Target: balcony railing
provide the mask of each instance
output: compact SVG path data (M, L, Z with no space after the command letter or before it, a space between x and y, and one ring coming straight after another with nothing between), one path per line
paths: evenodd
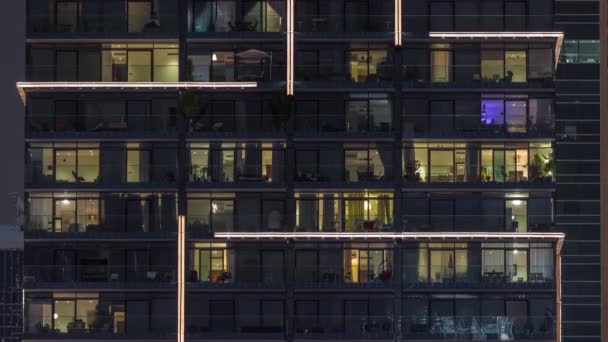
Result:
M174 212L166 215L158 213L144 216L143 214L123 215L119 214L111 215L102 215L100 218L97 213L84 215L77 215L74 211L71 215L66 212L62 212L60 216L28 214L26 218L25 229L26 233L50 233L54 234L65 233L148 233L175 232L177 229L177 219Z
M407 13L403 17L404 32L408 33L412 33L432 31L449 31L507 32L540 31L552 31L555 15L519 14L507 14L495 15L482 13L472 14L437 14L433 13L429 15Z
M525 120L522 122L505 122L504 117L500 117L501 121L497 122L493 120L486 120L481 113L468 114L464 113L443 115L437 114L422 114L408 113L402 116L403 132L404 136L446 136L464 134L473 134L477 136L485 136L489 137L499 134L530 136L549 136L555 132L555 127L554 116L550 113L540 113L535 121L529 120Z
M545 214L536 214L530 211L526 216L519 218L509 217L503 214L444 214L440 213L426 214L402 214L402 230L413 232L434 232L457 231L473 231L477 230L481 231L524 232L551 232L556 230L553 215L549 213ZM525 206L521 208L526 211L528 210Z
M541 265L533 265L523 264L517 265L495 264L471 264L464 266L445 264L433 264L426 267L404 265L402 274L404 287L411 289L452 288L488 288L497 289L520 288L551 288L555 285L553 276L554 269L553 264Z
M87 287L83 284L90 283L91 287L104 282L114 283L119 287L131 285L154 283L170 283L175 281L176 277L175 273L176 265L165 265L157 264L153 265L143 264L133 264L129 265L117 264L111 264L107 259L86 259L74 265L58 265L54 264L44 265L26 265L24 268L24 287L38 287L45 283L53 283L65 286L66 288L77 287Z
M500 341L509 340L553 340L555 335L555 317L548 313L544 316L533 316L511 315L496 316L448 315L435 313L430 316L422 315L418 316L412 315L402 315L402 333L405 338L412 339L453 340L496 340Z
M177 32L177 23L175 19L167 17L159 18L146 13L112 14L109 13L104 15L90 14L79 15L75 14L39 15L28 15L27 20L28 33L143 33L166 32Z
M121 63L98 65L100 64L88 65L63 63L56 65L27 64L26 68L27 80L32 81L80 82L177 82L179 77L179 68L178 64L172 65L134 64Z
M364 33L380 32L389 33L394 32L394 14L379 15L375 14L362 14L348 13L344 16L338 15L298 15L296 10L295 27L296 32L315 32L330 33L341 32Z
M544 170L539 167L532 169L531 165L524 164L520 165L497 165L495 166L483 164L441 164L423 165L418 162L404 164L403 177L405 182L414 183L477 183L484 184L507 183L554 183L553 171L549 170Z
M26 122L26 131L29 135L46 134L55 134L78 135L115 135L135 133L153 133L156 137L160 134L170 135L176 131L177 113L172 118L171 115L147 114L136 114L132 113L126 114L83 114L74 115L28 115Z
M119 163L103 162L99 164L85 164L57 166L53 169L49 170L39 165L26 165L26 183L33 186L67 186L72 185L79 186L112 185L142 185L146 184L151 185L168 185L176 183L177 179L177 168L175 164L156 163L145 165L125 165L125 163Z

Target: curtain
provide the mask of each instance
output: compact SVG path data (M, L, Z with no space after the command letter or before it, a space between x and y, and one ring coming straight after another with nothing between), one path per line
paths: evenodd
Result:
M322 201L323 212L322 213L322 227L321 227L323 231L335 231L341 229L341 214L339 208L335 208L340 205L340 200L333 195L335 194L323 194Z
M53 226L53 222L52 211L53 203L52 199L48 198L30 198L28 204L28 226L29 230L39 230L46 231L51 230Z
M542 279L553 279L553 250L548 248L543 249L541 248L531 248L530 251L530 277L537 280L541 280L539 274L542 274ZM535 278L533 278L533 274L535 274Z
M212 20L213 14L213 3L209 1L203 0L194 0L194 11L193 18L194 32L212 32L214 29Z
M387 180L391 179L392 175L392 157L393 149L389 148L378 147L377 151L378 151L380 157L381 163L382 161L384 171L382 176L384 176L384 179ZM371 150L370 152L372 153L375 151Z
M493 272L504 272L504 250L482 250L482 273Z
M346 209L346 214L345 231L363 231L363 221L367 219L367 216L364 209L364 194L360 193L358 194L354 193L352 197L358 198L356 199L345 199Z

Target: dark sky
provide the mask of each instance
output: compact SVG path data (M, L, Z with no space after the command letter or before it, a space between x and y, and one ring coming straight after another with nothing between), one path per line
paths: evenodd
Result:
M0 125L0 224L15 224L15 210L14 201L10 193L16 192L23 193L23 163L24 149L23 134L24 130L23 126L24 110L14 84L19 80L23 80L25 73L24 67L25 57L25 1L20 0L14 1L4 1L0 9L0 34L2 51L0 51L0 114L1 118Z

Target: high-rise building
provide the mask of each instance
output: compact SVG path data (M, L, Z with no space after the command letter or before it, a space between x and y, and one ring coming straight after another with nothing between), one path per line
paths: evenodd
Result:
M95 340L264 341L357 340L523 340L584 342L599 340L599 287L598 94L599 47L596 2L540 0L457 0L27 0L27 79L17 85L26 110L26 159L24 301L24 341Z
M21 341L23 327L22 323L23 315L23 295L22 283L23 255L23 233L18 226L0 225L0 341L5 342L17 342Z

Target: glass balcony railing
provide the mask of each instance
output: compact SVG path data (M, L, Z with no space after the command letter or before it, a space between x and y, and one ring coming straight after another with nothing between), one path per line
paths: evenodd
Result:
M282 133L286 131L288 114L271 113L267 114L257 114L253 113L241 114L206 113L204 114L191 115L187 118L188 122L189 133L194 134L217 134L219 135L227 133L267 134Z
M504 118L499 121L485 119L481 113L465 114L467 113L441 115L443 114L424 114L408 113L402 116L403 134L409 136L418 134L423 135L427 134L431 135L463 134L469 133L476 134L501 134L544 135L549 135L555 133L555 127L554 116L550 113L540 113L532 119L526 119L515 122L504 122Z
M42 314L30 313L26 318L25 336L35 338L100 338L109 339L122 337L131 338L144 338L148 337L161 338L175 337L175 323L177 319L176 315L155 313L151 314L125 312L124 304L119 310L103 312L96 311L94 307L86 312L74 314L74 307L68 304L64 305L72 312L61 311L64 301L59 301L61 307L51 314L46 313Z
M135 285L143 283L158 282L170 283L175 281L175 275L176 265L140 264L123 265L119 264L111 264L109 260L101 259L86 259L72 265L28 265L24 266L24 287L38 286L42 283L56 283L61 284L66 287L78 287L78 283L104 283L102 282L121 283L123 287L125 282Z
M402 230L405 231L417 232L474 231L511 232L552 232L556 229L552 213L542 214L536 214L531 212L526 215L514 217L509 217L503 214L442 214L438 213L428 214L406 214L402 215ZM526 205L522 205L521 208L524 213L528 210ZM502 211L502 208L495 209Z
M387 288L391 286L393 278L393 270L390 262L377 262L379 263L345 269L339 266L326 265L322 267L303 265L296 265L296 287L306 288ZM349 258L343 262L350 262Z
M59 165L49 168L36 164L26 165L26 183L34 186L75 185L87 185L112 184L110 185L147 184L153 183L160 184L174 184L177 180L177 168L175 164L143 164L127 165L124 163L116 163L105 162L97 164Z
M289 223L291 219L287 216L277 212L266 215L236 215L232 213L217 213L201 215L187 215L187 223L188 231L193 234L201 234L205 235L217 232L255 232L264 231L287 232L291 231L304 232L389 232L394 230L392 222L391 214L368 215L364 213L358 214L345 215L342 222L342 218L335 218L331 223L327 222L320 224L316 223L316 218L303 215L297 218L298 222L295 229ZM307 213L306 215L315 214L313 213Z
M410 183L482 183L491 184L514 183L554 183L553 171L549 170L543 170L539 168L534 169L530 168L530 174L528 165L497 166L472 164L441 164L425 165L413 162L404 164L403 177L405 182Z
M366 15L363 14L349 13L345 16L337 15L299 15L296 11L295 26L296 32L320 32L324 33L333 32L341 32L364 33L381 32L390 33L394 32L394 14L376 15L372 14Z
M191 288L282 288L285 284L284 273L284 264L275 264L273 265L226 265L223 267L210 270L188 268L186 275L187 286Z
M352 134L355 135L359 133L370 134L380 134L392 132L392 113L377 111L379 112L366 114L356 113L337 114L331 113L316 114L302 113L304 114L297 113L295 116L295 131L298 133L313 133L317 132L323 134L342 133L346 135ZM387 102L386 106L391 106Z
M313 64L297 63L295 66L295 80L298 86L304 87L309 86L315 82L322 82L326 85L340 86L358 84L375 84L388 86L392 86L392 82L394 75L393 65L388 61L386 56L377 58L384 61L371 63L366 60L362 61L357 60L347 64L338 63L330 64L319 63Z
M485 264L460 266L449 264L433 264L427 267L413 266L404 265L402 273L404 287L411 288L513 288L536 287L549 288L554 285L554 269L553 264L543 265L529 265L525 263L508 265L502 264Z
M553 31L553 24L555 16L551 15L533 14L505 14L497 15L482 13L460 14L442 14L432 13L429 15L408 14L403 15L403 30L406 34L433 31L437 31L448 32L452 31L459 32L514 32L537 31ZM527 9L523 8L512 9L525 13ZM441 10L438 6L435 10Z
M163 132L167 134L175 132L176 128L177 114L172 115L166 114L162 115L158 114L137 114L133 113L125 114L83 114L74 115L41 115L37 114L33 115L28 115L26 122L26 132L30 134L51 133L62 133L103 134L141 133L154 131L155 134Z
M179 78L179 68L178 64L172 65L132 64L126 64L126 59L124 63L119 63L103 65L96 64L92 65L68 64L69 63L53 65L29 64L26 67L27 80L34 82L48 81L65 82L177 82Z
M512 341L523 340L553 340L555 336L556 321L554 315L537 316L515 315L486 316L468 315L446 315L442 313L434 313L430 316L424 315L403 315L401 324L403 337L410 339L453 340L494 340L501 341L508 340Z
M347 159L347 165L340 163L329 163L315 164L297 163L296 168L295 180L298 182L333 182L360 183L372 182L373 183L392 182L392 173L393 165L387 163L383 163L379 161L365 161L357 160L350 164ZM391 158L390 152L387 151L388 156L384 158ZM343 175L339 174L339 170L343 170ZM378 155L376 151L375 158Z
M135 213L131 215L120 214L99 216L97 212L84 215L62 211L60 215L55 216L51 215L40 215L32 214L26 215L25 229L26 233L122 233L148 233L171 232L177 231L177 218L174 212L171 216L170 210L165 214L158 213L145 215L141 212Z
M509 65L502 61L488 60L482 60L481 64L453 64L449 61L454 53L447 53L433 58L447 59L444 64L406 64L401 66L402 79L404 83L414 86L421 84L427 84L436 87L448 87L452 86L465 87L477 87L500 88L553 87L554 73L553 60L549 59L544 63L527 63L523 56L524 62L520 61L515 65ZM493 65L500 63L498 67ZM548 54L549 58L553 56Z
M381 340L392 339L395 334L395 318L392 314L384 315L368 315L364 314L352 315L300 315L296 314L294 326L296 339L311 339L309 338L328 340Z
M76 7L66 14L58 13L56 15L40 14L28 14L27 19L27 27L28 33L136 33L167 32L177 32L178 28L176 18L169 15L164 15L162 11L160 19L156 14L150 12L150 8L146 11L135 11L132 8L128 15L116 13L98 14L85 13L79 16ZM73 3L75 7L77 2L65 2L69 4ZM144 6L150 3L144 2ZM41 7L35 10L42 10ZM168 14L171 12L164 12Z
M278 184L285 182L284 166L282 164L278 165L269 165L265 164L261 165L250 165L240 170L226 169L221 166L195 167L191 167L189 174L189 180L191 185L202 184L230 183L253 184L257 183Z

